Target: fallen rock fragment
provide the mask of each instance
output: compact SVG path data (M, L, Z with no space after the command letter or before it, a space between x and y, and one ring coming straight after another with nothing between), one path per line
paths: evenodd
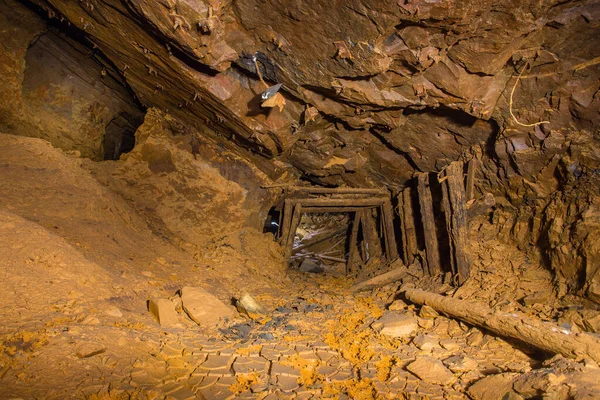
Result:
M442 362L443 364L454 373L463 373L474 370L479 366L478 362L468 357L456 355L448 358Z
M414 332L418 329L417 319L413 316L392 312L390 312L382 317L373 324L373 328L377 330L384 335L397 338L404 338L412 336Z
M253 298L250 294L246 293L239 298L236 302L236 307L239 312L247 315L252 318L258 315L263 315L268 312L266 308L260 304L257 300Z
M407 365L406 369L422 380L429 383L444 385L451 385L457 381L457 377L452 372L446 368L442 362L432 357L422 357Z
M433 319L439 317L439 313L432 308L426 305L425 305L421 307L421 309L418 315L422 318L429 319Z
M299 267L299 271L309 273L322 273L324 272L324 268L320 265L309 259L305 259L300 265Z
M173 327L180 325L177 313L175 308L175 304L169 299L159 298L161 299L153 299L149 300L148 305L148 310L162 327L168 328Z
M437 339L430 335L421 334L414 338L412 342L414 344L420 349L426 351L430 351L436 348L440 347L439 341Z
M395 300L389 305L388 310L391 311L402 311L402 310L406 309L407 305L404 301L400 300Z
M478 381L469 387L468 393L471 398L475 400L502 400L512 392L512 384L514 380L520 374L514 373L503 373L500 374L488 376Z
M229 318L233 315L233 310L222 302L212 294L201 288L195 287L184 287L181 291L182 305L184 310L192 320L199 325L208 327L217 325L220 319Z

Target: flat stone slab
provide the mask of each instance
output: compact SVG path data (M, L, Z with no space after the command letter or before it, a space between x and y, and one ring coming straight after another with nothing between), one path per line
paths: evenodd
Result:
M213 295L204 289L197 287L184 287L181 291L182 305L184 310L192 320L201 326L212 327L216 326L221 319L233 317L233 308L226 305Z
M408 364L406 368L422 380L429 383L443 385L451 385L457 381L457 377L448 369L444 365L440 360L430 357L421 357L409 364Z
M394 312L389 312L373 324L374 329L379 329L380 333L387 336L399 338L410 337L419 328L417 319L413 316Z

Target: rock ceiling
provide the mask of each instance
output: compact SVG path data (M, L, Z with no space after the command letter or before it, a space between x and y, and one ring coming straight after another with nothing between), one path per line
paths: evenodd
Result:
M142 104L168 111L205 134L243 152L274 179L287 170L321 184L400 187L417 171L436 171L460 157L471 146L509 139L509 145L529 146L559 130L597 129L599 119L598 74L600 4L594 0L581 1L403 0L392 2L368 0L243 0L227 1L205 0L33 0L53 22L85 38L105 64L106 72L126 81ZM261 108L261 95L268 86L282 83L283 107ZM524 126L543 120L550 123L534 126Z

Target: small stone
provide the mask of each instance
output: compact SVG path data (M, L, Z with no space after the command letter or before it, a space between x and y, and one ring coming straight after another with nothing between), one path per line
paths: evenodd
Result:
M434 324L434 320L433 319L423 318L418 318L418 324L421 328L425 329L429 329L433 328Z
M232 309L226 305L213 295L201 288L195 287L184 287L181 291L181 295L183 308L190 318L199 325L206 326L213 326L217 325L220 319L232 317L233 313Z
M456 351L460 349L460 345L455 341L451 339L443 339L439 342L441 346L441 347L449 351Z
M474 347L481 345L483 341L483 334L480 330L476 330L467 336L466 341L467 345L470 346Z
M422 380L429 383L442 385L446 386L454 384L457 380L456 376L451 371L447 369L441 361L431 357L421 357L409 364L408 364L406 368Z
M389 311L400 311L404 310L407 306L407 305L404 301L400 300L396 300L392 302L388 308Z
M462 373L474 370L478 367L478 362L468 357L464 356L460 356L452 356L442 362L453 372L456 373Z
M419 328L415 317L408 315L393 312L389 312L377 321L374 327L376 329L380 326L380 333L387 336L399 338L409 337Z
M475 400L503 400L512 390L513 380L520 374L514 373L505 373L484 377L469 387L468 393L471 398Z
M431 307L426 305L423 305L420 310L419 316L422 318L429 319L434 319L438 317L439 317L439 313Z
M236 301L236 307L238 312L246 314L250 316L253 314L258 314L262 315L268 313L267 309L260 304L257 300L253 298L250 294L247 293L242 296Z
M430 335L421 334L414 338L412 342L414 344L420 349L426 351L430 351L434 349L434 348L438 348L441 346L440 345L437 339Z
M324 270L323 266L316 263L312 260L308 259L306 259L300 264L299 269L299 271L309 273L322 273L325 271Z
M160 299L153 299L149 300L148 305L149 312L150 312L161 326L166 328L173 327L180 325L177 313L175 309L175 305L171 300L162 298Z

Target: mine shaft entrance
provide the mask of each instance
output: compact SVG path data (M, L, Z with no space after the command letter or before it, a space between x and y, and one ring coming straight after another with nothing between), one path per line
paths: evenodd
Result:
M280 214L278 236L280 243L285 247L285 261L288 265L293 264L298 265L308 259L315 264L327 264L331 262L345 264L345 274L352 273L372 259L384 255L390 262L398 257L398 249L394 231L392 206L388 191L376 189L346 188L318 188L293 186L285 188L284 199L280 204ZM302 228L312 225L315 229Z

